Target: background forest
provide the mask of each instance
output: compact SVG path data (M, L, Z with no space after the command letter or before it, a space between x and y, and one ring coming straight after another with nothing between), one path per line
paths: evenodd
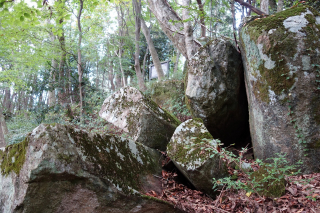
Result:
M111 129L97 115L104 99L118 89L127 85L134 86L154 98L168 92L172 95L161 103L182 120L188 118L189 113L184 104L183 85L182 92L178 88L174 91L165 91L165 86L160 87L155 85L164 82L183 82L184 70L184 58L174 46L161 29L145 1L133 0L113 0L106 1L94 0L16 1L0 1L0 125L0 144L12 144L21 141L29 131L42 122L72 123L78 126L94 131L106 130L112 132L118 130ZM202 37L228 37L234 40L241 19L254 13L234 1L222 0L197 0L190 3L188 7L191 14L192 27L200 42ZM159 67L160 61L170 61L170 75L166 76L158 69L158 79L149 81L149 67L152 63ZM269 8L271 13L293 6L300 1L278 0L278 9L275 0L269 0ZM167 0L171 7L180 14L183 7L179 0ZM320 1L310 0L306 2L319 9ZM246 1L259 8L260 0L248 0Z

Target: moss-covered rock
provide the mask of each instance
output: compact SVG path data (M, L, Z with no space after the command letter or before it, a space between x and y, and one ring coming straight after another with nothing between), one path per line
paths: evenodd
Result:
M214 39L208 42L202 47L198 51L193 58L188 61L188 71L185 79L186 91L186 104L194 118L201 118L207 128L214 138L218 138L226 145L235 143L239 144L249 133L248 114L247 101L243 79L243 67L240 53L237 50L233 45L230 40L223 38L218 39Z
M249 117L251 135L255 157L262 159L274 157L276 153L287 153L290 164L302 159L304 162L302 170L306 172L320 172L320 148L316 145L320 138L319 110L320 96L320 38L320 14L311 7L301 5L266 17L256 17L243 25L240 31L240 45L245 68L245 79L249 105Z
M107 98L104 102L99 114L102 118L127 132L133 139L133 140L141 143L149 147L162 150L165 150L168 143L175 129L181 122L173 115L160 108L155 102L145 96L138 90L132 87L127 87L119 89L120 90Z
M0 195L0 212L8 213L15 212L24 212L28 213L39 212L98 212L131 212L138 207L142 210L147 209L153 206L168 212L175 211L172 206L141 197L141 193L145 193L152 189L158 193L162 192L159 178L154 177L161 174L161 165L159 165L160 153L143 145L117 136L109 135L90 134L64 125L57 124L55 125L39 125L22 143L7 147L1 154Z
M201 121L190 119L178 126L173 135L168 145L167 152L168 155L177 167L184 175L197 189L202 191L213 197L217 194L212 189L213 185L212 182L212 178L221 178L227 176L227 168L224 162L220 160L220 156L211 150L201 149L211 147L214 149L217 147L217 142L213 138Z

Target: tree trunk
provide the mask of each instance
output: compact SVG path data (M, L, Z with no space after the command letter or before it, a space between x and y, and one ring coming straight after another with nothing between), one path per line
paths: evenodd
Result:
M278 12L277 11L277 5L276 0L269 0L269 5L271 10L271 14Z
M5 147L6 145L6 144L3 131L2 128L2 122L0 122L0 147ZM0 113L1 113L0 117L2 117L2 111L0 108Z
M277 12L281 12L283 9L284 1L282 0L278 0Z
M65 38L64 31L63 31L61 37L59 37L59 40L61 48L61 56L59 66L59 89L58 93L59 101L60 104L66 103L65 96L62 94L65 93L66 95L65 80L65 69L66 55ZM60 23L64 22L63 21L61 18ZM61 29L63 30L63 28Z
M201 46L195 41L193 41L190 48L186 43L186 38L184 30L183 32L184 26L182 20L175 11L174 11L166 0L148 0L148 3L149 7L157 19L163 31L174 44L175 47L180 51L183 56L187 59L189 58L188 56L187 49L195 48L194 49L194 51L198 51L196 50ZM190 2L190 0L184 0L184 5ZM190 28L186 29L190 31ZM186 15L188 14L187 12ZM191 31L192 33L192 28Z
M83 97L82 88L82 79L83 73L81 64L82 60L81 55L81 49L82 35L81 22L81 17L83 6L83 0L80 0L80 7L78 12L77 21L78 29L79 33L78 46L78 60L77 64L79 79L78 78L79 83L79 87L80 105L80 123L83 123Z
M201 32L201 37L206 37L206 33L205 20L205 14L202 2L200 1L202 0L197 0L198 8L199 6L200 16Z
M57 61L53 58L52 57L51 67L51 71L49 83L48 99L48 103L49 107L50 107L56 104L55 87L56 70L58 65ZM56 38L52 32L51 33L51 42L54 43Z
M146 71L146 62L149 51L149 49L147 45L145 56L144 54L144 56L142 68L142 76L145 77Z
M10 96L11 98L10 89L11 88L5 88L4 93L5 93L4 96L3 104L4 108L7 112L10 112L10 110L11 106L10 108L11 103Z
M158 77L158 79L159 81L163 79L164 78L164 74L163 70L161 66L161 62L160 61L156 50L153 42L151 38L150 32L143 19L141 19L141 21L142 31L146 39L150 52Z
M113 92L115 91L114 76L113 71L114 73L113 68L113 62L111 62L110 65L110 70L108 76L109 81L110 83L110 87Z
M193 31L191 23L191 21L186 21L190 19L189 9L186 7L190 6L191 2L191 0L183 0L182 2L183 10L183 14L184 26L185 42L187 53L188 60L189 58L190 60L193 56L195 52L195 50L193 38Z
M96 88L99 88L99 55L98 54L99 54L97 51L97 56L96 67L96 78L95 85L96 83Z
M0 110L0 125L4 136L5 135L9 133L8 128L5 121L5 117L3 116L3 112L4 111Z
M269 13L269 0L261 0L260 3L260 7L261 11L268 15Z
M124 21L124 16L121 5L120 7L116 7L116 9L118 17L118 21L119 35L120 37L124 36L124 30L125 26ZM125 76L122 64L123 44L124 42L122 38L120 38L118 53L116 53L118 57L119 61L121 74L122 78L122 82L124 83L124 86L126 86L125 83Z

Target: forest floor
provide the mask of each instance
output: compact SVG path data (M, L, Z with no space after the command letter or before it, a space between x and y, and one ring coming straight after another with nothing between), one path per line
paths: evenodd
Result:
M214 200L200 191L193 190L178 182L179 178L177 173L169 172L162 170L162 185L163 189L162 194L157 194L153 191L150 191L147 195L166 201L172 204L177 208L186 212L205 213L214 212L221 213L230 212L253 213L320 213L320 173L311 174L286 177L286 187L285 194L278 198L270 198L258 195L257 193L248 193L243 190L236 191L231 189L227 190L222 189L216 199ZM246 182L245 177L240 177L241 181Z

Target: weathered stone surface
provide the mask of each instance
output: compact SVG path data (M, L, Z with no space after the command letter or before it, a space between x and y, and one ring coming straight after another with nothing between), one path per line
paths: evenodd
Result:
M146 97L138 90L132 87L127 87L119 89L119 91L110 96L105 100L99 113L100 117L104 119L127 132L133 139L133 140L141 143L149 147L162 150L165 150L168 143L175 129L180 123L180 122L175 116L170 114L151 100Z
M245 79L249 105L251 138L255 157L262 159L274 157L276 153L286 153L290 163L296 163L300 158L303 162L303 172L320 172L320 79L319 75L320 57L320 16L318 12L307 6L298 6L265 18L257 19L247 23L242 27L240 34L242 54L245 67Z
M227 168L224 162L220 160L220 156L212 151L200 149L202 147L206 147L206 145L213 147L217 147L217 142L215 141L201 121L190 119L178 126L173 135L168 145L167 153L176 166L195 187L211 196L217 194L212 189L213 185L212 178L221 178L227 176ZM204 145L199 143L204 142Z
M236 49L229 40L223 39L214 39L201 48L195 56L189 60L188 67L188 72L186 78L186 102L190 109L193 116L203 119L205 125L214 138L219 138L225 144L239 143L245 136L249 135L248 112L244 83L243 82L243 67L240 53Z
M8 146L4 152L0 151L1 160L0 189L0 212L6 213L19 212L29 213L78 212L92 212L96 213L113 212L179 212L169 205L139 196L141 192L145 192L151 189L160 192L160 181L152 175L161 173L159 162L160 155L157 151L117 136L107 135L90 134L67 126L58 125L40 125L20 144Z

